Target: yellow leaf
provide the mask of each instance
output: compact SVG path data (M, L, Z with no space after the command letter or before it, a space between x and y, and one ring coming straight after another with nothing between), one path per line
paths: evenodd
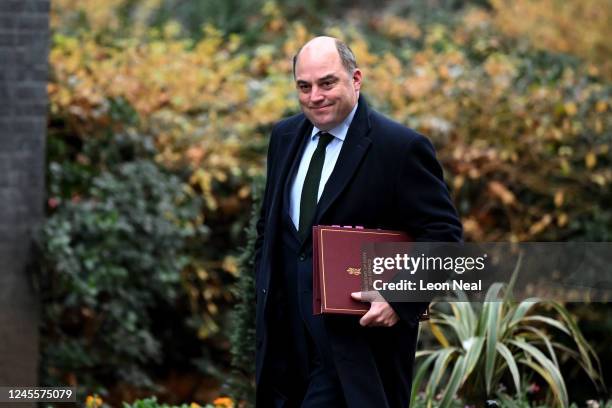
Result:
M597 112L602 113L606 111L607 109L607 102L605 101L598 101L596 105L596 108Z
M208 279L209 277L209 275L206 269L204 268L197 268L196 271L196 275L197 275L199 279L203 281Z
M556 207L560 207L563 205L564 199L564 192L561 190L557 190L554 197L554 202Z
M238 193L238 197L242 199L243 199L247 198L250 194L251 190L250 186L243 186L239 189Z
M231 274L235 276L237 276L238 272L238 266L236 258L231 256L226 256L223 261L222 266L223 269Z
M465 180L464 176L460 175L459 175L455 177L453 181L453 186L455 190L460 190L461 188L464 184Z
M568 115L569 116L574 116L577 112L577 107L575 103L573 102L568 102L564 104L564 107L565 111Z
M600 185L598 186L605 187L607 183L606 177L601 174L593 174L591 177L591 179L594 183Z
M496 181L491 181L488 186L489 192L500 199L505 205L510 205L515 204L516 200L514 194L501 183Z
M548 214L547 214L539 220L539 221L532 225L530 229L529 230L529 234L533 236L545 230L547 226L551 223L552 219L552 217Z
M90 395L86 397L86 408L97 408L101 407L103 402L101 398L97 395Z
M444 335L440 328L434 322L430 320L430 326L432 333L441 345L443 347L449 347L449 342Z
M224 408L234 408L234 403L232 399L227 397L219 397L214 400L213 403L215 407Z
M585 164L588 169L592 169L596 166L597 162L597 158L595 154L596 153L590 152L585 156Z
M476 168L471 168L468 172L468 176L472 179L476 179L480 177L480 171Z

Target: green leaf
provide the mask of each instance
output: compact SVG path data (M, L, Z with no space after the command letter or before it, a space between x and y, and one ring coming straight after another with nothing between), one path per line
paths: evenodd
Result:
M437 357L437 353L433 353L427 357L418 367L412 383L411 395L410 406L413 406L417 396L422 381L429 367Z
M491 285L487 291L486 295L485 296L485 303L487 303L497 301L503 301L503 300L499 298L499 293L504 286L504 283L498 282L496 282Z
M491 395L492 389L492 384L495 367L496 351L496 346L498 343L498 332L499 318L501 310L501 302L485 302L483 310L483 316L487 317L486 324L486 330L485 369L485 382L487 395Z
M502 343L497 343L496 348L497 350L504 359L511 373L514 383L516 391L516 396L520 395L521 383L520 378L520 374L514 357L511 352L507 347L507 346Z
M512 293L514 286L519 274L522 262L523 254L522 249L519 253L518 258L509 282L507 285L506 290L503 301L507 303L511 301Z
M458 302L452 302L451 307L456 318L462 325L462 333L464 337L461 341L473 336L476 329L477 321L475 313L472 306L464 292L457 290Z
M596 353L583 336L575 321L569 313L566 308L556 302L549 302L564 320L578 349L581 356L581 360L587 368L587 372L597 387L604 387L603 380L600 375L601 371L601 367L599 359ZM593 366L591 359L595 361L597 368Z
M519 360L519 362L528 363L527 365L533 368L548 382L554 394L564 407L568 405L568 397L564 381L559 368L556 364L543 354L540 350L524 341L510 340L509 343L512 344L521 349L525 352L526 356L530 356L536 360L540 366L535 365L531 360ZM542 374L541 370L545 370L546 371ZM539 369L533 367L537 366Z
M503 284L498 282L491 285L487 291L478 324L477 335L484 336L486 335L491 305L501 302L498 296L500 290L503 288Z
M550 326L554 327L560 330L569 335L570 335L570 330L565 326L559 322L551 318L539 315L535 315L533 316L528 316L523 318L522 321L525 322L537 321L545 323Z
M537 298L528 298L520 303L516 309L509 326L512 326L519 322L526 314L531 308L541 302L541 299Z
M531 360L521 359L517 361L529 367L535 371L548 383L552 390L553 394L559 403L564 407L568 406L568 398L567 394L565 390L564 384L560 384L557 377L559 373L556 373L549 371Z
M466 364L465 356L460 356L456 361L453 370L449 379L448 384L443 394L440 404L441 407L448 407L451 403L457 392L461 384L461 381L464 376Z
M522 329L530 331L535 334L538 338L540 338L547 348L548 351L551 359L557 367L558 365L559 367L556 354L548 337L545 333L538 329L534 327L530 326L526 326Z
M459 350L452 348L440 349L438 354L432 371L428 383L426 390L426 394L428 399L432 398L434 396L444 374L449 361L453 354Z
M462 383L465 383L473 370L476 366L481 355L482 350L485 340L483 337L473 337L468 342L464 342L463 345L466 350L465 358L466 360L466 367L464 375L462 379Z

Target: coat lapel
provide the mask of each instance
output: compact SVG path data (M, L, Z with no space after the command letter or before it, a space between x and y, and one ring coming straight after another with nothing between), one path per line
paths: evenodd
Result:
M318 204L313 225L317 225L327 210L346 187L354 174L370 145L371 140L368 136L370 130L369 109L363 97L360 97L358 108L349 129L335 166L329 179L326 184L323 192Z
M273 199L271 207L273 217L280 217L282 214L281 210L285 191L286 188L290 188L291 184L286 182L286 178L289 176L292 166L296 160L296 155L301 151L300 147L302 146L305 139L304 135L313 129L311 123L304 117L301 122L296 131L291 133L290 140L291 140L287 152L284 156L283 162L280 168L281 173L278 179L280 182L277 186Z

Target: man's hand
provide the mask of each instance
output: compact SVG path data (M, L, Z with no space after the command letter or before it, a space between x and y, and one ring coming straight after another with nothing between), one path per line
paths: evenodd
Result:
M351 297L357 301L368 302L372 302L369 310L360 320L360 325L367 327L391 327L399 321L399 318L388 302L375 300L375 295L370 292L352 292Z

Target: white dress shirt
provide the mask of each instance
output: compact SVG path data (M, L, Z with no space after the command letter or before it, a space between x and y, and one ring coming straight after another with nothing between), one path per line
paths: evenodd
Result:
M290 199L290 216L296 229L299 229L299 220L301 196L303 185L310 162L318 143L320 129L313 127L311 134L303 153L298 170L291 186ZM318 190L317 202L319 200L326 184L333 170L338 158L349 128L356 111L358 103L355 106L342 123L327 132L335 137L330 142L326 148L326 153Z

